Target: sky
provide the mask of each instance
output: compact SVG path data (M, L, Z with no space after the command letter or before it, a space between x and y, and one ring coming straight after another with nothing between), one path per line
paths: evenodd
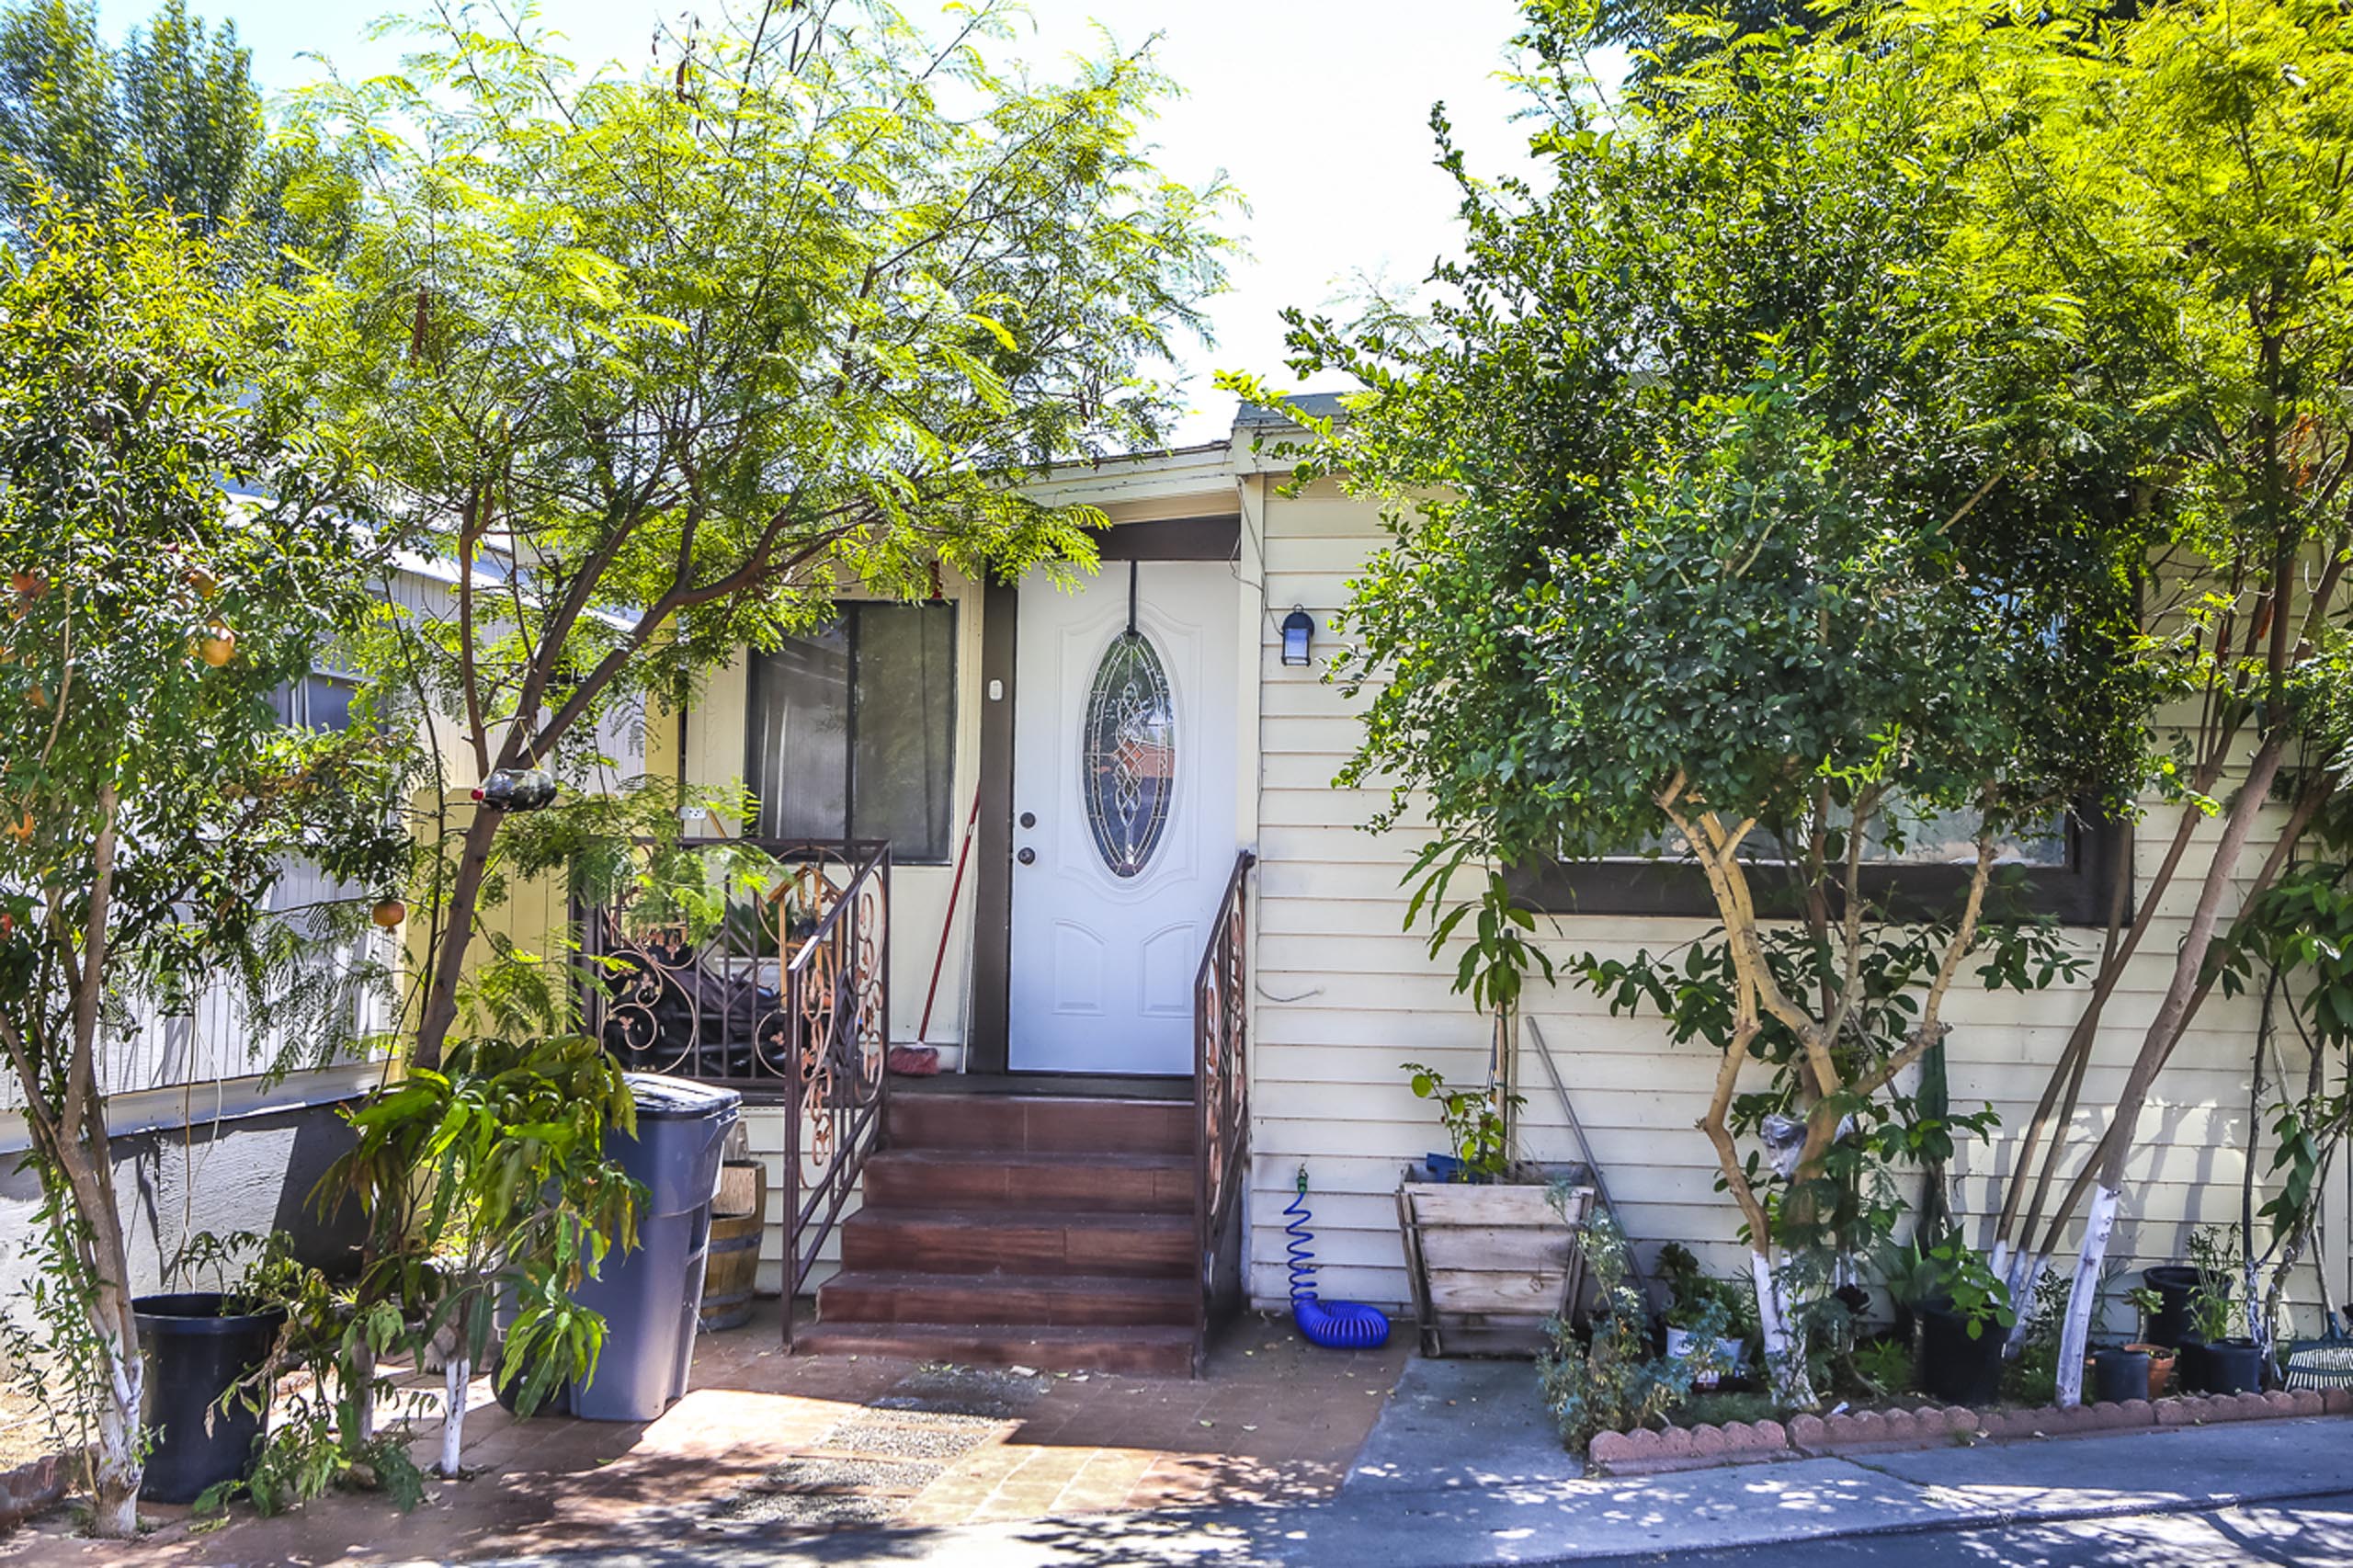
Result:
M1097 25L1131 49L1159 32L1162 65L1187 91L1154 128L1164 172L1197 183L1222 170L1249 203L1230 221L1248 252L1232 266L1232 289L1210 307L1216 347L1189 346L1181 357L1188 414L1176 432L1180 443L1217 438L1229 427L1233 401L1209 384L1213 369L1247 369L1286 385L1279 312L1289 304L1313 309L1344 301L1368 278L1411 286L1457 244L1452 183L1435 166L1427 119L1433 101L1444 100L1474 168L1485 174L1525 168L1524 133L1511 123L1517 99L1500 80L1518 15L1508 0L1030 0L1031 22L998 51L1026 58L1043 74L1071 54L1097 48ZM192 0L200 16L235 20L265 91L285 90L320 74L309 54L325 55L347 74L387 70L397 62L399 44L366 38L376 6L328 0ZM644 60L657 17L677 12L676 0L551 0L541 17L569 37L574 59ZM117 37L152 12L153 0L100 0L101 25ZM928 25L937 0L900 0L909 18Z

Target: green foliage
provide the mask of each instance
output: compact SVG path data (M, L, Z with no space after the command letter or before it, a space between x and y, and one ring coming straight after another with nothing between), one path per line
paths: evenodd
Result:
M1966 1320L1966 1332L1976 1339L1989 1324L2006 1330L2017 1323L2017 1315L2006 1282L1992 1270L1987 1259L1954 1233L1940 1237L1916 1238L1902 1246L1882 1245L1874 1259L1876 1268L1893 1299L1913 1309L1948 1308Z
M81 206L103 203L118 180L142 205L171 210L204 235L255 248L329 238L329 230L306 231L301 186L349 181L349 172L319 164L301 136L268 146L260 93L251 77L251 51L240 45L233 21L211 29L180 0L167 0L116 49L100 36L97 8L82 0L17 0L0 11L0 150L13 164L3 181L11 214L27 238L43 186Z
M1914 1392L1915 1385L1915 1354L1912 1346L1892 1337L1859 1344L1851 1354L1851 1367L1871 1398L1896 1399Z
M2353 1089L2323 1064L2344 1060L2353 1046L2353 865L2340 860L2296 866L2248 903L2209 960L2225 995L2253 990L2255 967L2264 967L2267 996L2276 988L2288 997L2288 1012L2314 1066L2301 1095L2284 1084L2273 1118L2273 1186L2258 1211L2269 1223L2275 1244L2299 1239L2316 1221L2322 1176L2353 1124Z
M274 350L301 313L298 302L268 286L225 289L216 253L168 217L137 211L119 189L96 209L37 200L26 246L0 258L0 570L9 574L0 631L0 1051L20 1088L57 1273L43 1284L75 1395L96 1395L100 1528L127 1531L136 1483L136 1333L106 1129L104 1043L127 1026L136 1003L170 1017L216 983L278 1037L267 1075L330 1059L352 1046L358 996L383 978L366 941L365 895L402 854L387 813L392 777L374 733L315 733L283 725L271 700L366 604L367 542L319 500L337 457L290 426ZM293 868L316 871L330 891L301 904L279 892ZM82 1346L95 1346L108 1374L93 1382L77 1371Z
M370 1278L362 1281L358 1300L369 1313L381 1301L397 1302L421 1345L446 1332L467 1360L483 1363L502 1292L514 1301L497 1377L527 1415L563 1380L592 1378L606 1336L603 1320L570 1295L614 1251L635 1246L637 1185L602 1154L608 1128L634 1136L634 1106L618 1064L588 1036L562 1035L517 1041L485 1037L460 1042L441 1071L419 1068L376 1091L347 1115L356 1144L322 1176L317 1198L324 1206L349 1194L365 1205L377 1238ZM404 1244L412 1235L427 1239L429 1254Z
M1903 1208L1887 1173L1896 1164L1925 1165L1950 1161L1960 1134L1988 1139L1998 1119L1991 1108L1938 1114L1898 1087L1873 1096L1819 1096L1805 1071L1802 1040L1781 1018L1768 1016L1747 1045L1748 1055L1772 1070L1768 1088L1736 1096L1728 1120L1733 1132L1753 1138L1769 1117L1805 1119L1819 1104L1839 1117L1843 1130L1812 1167L1785 1176L1752 1145L1745 1154L1745 1178L1789 1220L1778 1237L1794 1245L1868 1256L1891 1234ZM1613 1017L1648 1007L1665 1020L1674 1044L1703 1043L1721 1052L1733 1047L1735 969L1720 928L1664 954L1642 948L1628 959L1577 954L1566 965L1574 983L1604 998ZM1867 926L1859 932L1845 1045L1860 1062L1882 1063L1904 1051L1919 1021L1921 986L1955 935L1949 920ZM1986 988L2029 991L2080 972L2081 965L2051 921L2023 920L1993 925L1977 971ZM1846 985L1845 957L1824 934L1785 926L1763 932L1759 948L1767 968L1790 996L1819 995Z
M266 1236L243 1232L223 1238L203 1232L185 1241L166 1270L167 1284L205 1283L222 1291L238 1312L283 1313L285 1324L265 1364L222 1394L221 1409L236 1404L270 1420L247 1473L208 1489L193 1506L199 1516L218 1512L233 1498L244 1496L265 1517L347 1486L381 1491L404 1512L423 1501L423 1475L408 1454L405 1426L376 1434L362 1417L362 1406L398 1401L398 1384L375 1369L382 1357L407 1340L406 1326L394 1304L383 1301L362 1312L351 1293L292 1256L290 1233L276 1230Z
M2006 1330L2015 1325L2018 1314L2006 1282L1994 1271L1984 1256L1956 1237L1941 1242L1927 1254L1936 1266L1938 1295L1963 1319L1966 1333L1971 1339L1979 1338L1989 1325Z
M1506 1120L1495 1095L1449 1088L1437 1068L1408 1062L1401 1069L1412 1074L1409 1085L1415 1097L1434 1105L1458 1163L1456 1180L1495 1179L1506 1174L1510 1165ZM1509 1096L1509 1105L1524 1104L1524 1096Z
M1731 1321L1720 1303L1701 1312L1688 1327L1692 1337L1684 1356L1672 1358L1651 1355L1648 1309L1629 1281L1627 1241L1613 1218L1603 1212L1591 1219L1581 1233L1581 1244L1597 1301L1587 1339L1581 1340L1564 1321L1552 1324L1552 1343L1537 1362L1541 1397L1558 1423L1565 1447L1581 1453L1597 1434L1650 1426L1689 1399L1695 1377L1711 1370L1722 1371L1717 1341L1728 1334Z
M1211 231L1231 193L1171 182L1150 165L1143 127L1170 85L1145 53L1080 61L1062 83L999 71L986 58L1013 20L1000 0L954 10L936 40L883 6L824 0L665 34L654 66L576 71L528 14L511 28L469 10L434 13L401 74L322 84L303 95L301 123L369 172L353 243L321 286L334 308L290 347L311 373L316 417L350 441L381 478L366 501L388 537L457 571L453 606L388 617L367 653L382 685L457 722L448 741L475 778L500 767L546 766L577 785L609 781L593 731L649 699L686 707L704 672L832 619L839 591L927 597L942 569L972 580L1090 561L1098 511L1041 505L1017 482L1041 462L1160 444L1174 401L1155 372L1222 278L1225 242ZM449 1032L504 813L437 813L419 826L432 865L452 868L422 902L439 917L416 1051L430 1066Z
M1515 891L1552 863L1676 858L1705 874L1723 937L1669 960L1586 952L1563 966L1622 1010L1647 1002L1726 1054L1725 1085L1754 1058L1773 1067L1774 1084L1702 1119L1754 1245L1797 1249L1796 1300L1892 1228L1891 1159L1939 1163L1991 1114L1925 1114L1890 1091L1900 1071L1942 1040L1945 988L1982 939L1986 983L2029 989L2072 971L2055 932L2006 919L1993 860L2088 801L2122 809L2148 777L2143 716L2169 677L2143 660L2135 589L2156 529L2131 502L2134 453L2109 441L2114 417L2064 395L2078 353L2032 309L1993 301L1951 260L1988 140L1850 23L1721 43L1746 22L1701 17L1665 23L1696 42L1666 86L1611 105L1584 72L1595 18L1583 6L1527 6L1530 140L1540 178L1480 178L1435 115L1441 163L1460 183L1465 252L1436 267L1427 309L1387 299L1354 323L1290 313L1293 369L1348 373L1364 387L1341 422L1314 422L1297 469L1383 500L1390 540L1353 584L1340 683L1368 704L1363 740L1339 780L1392 789L1382 828L1427 812L1435 839L1409 874L1435 955L1461 941L1458 985L1483 1007L1516 1002L1529 972L1552 972ZM1985 902L1927 909L1874 892L1885 859L1930 848L1969 865ZM1798 1123L1790 1174L1768 1172L1753 1136L1771 1116Z
M2050 1269L2039 1278L2026 1312L2026 1327L2008 1374L2021 1403L2039 1406L2052 1404L2056 1399L2058 1361L2071 1283L2064 1272Z
M2191 1265L2198 1272L2198 1280L2189 1296L2188 1310L2191 1324L2200 1339L2211 1344L2243 1335L2245 1329L2235 1301L2242 1276L2243 1252L2239 1237L2234 1228L2217 1225L2197 1227L2190 1235L2188 1249Z
M1668 1243L1660 1249L1655 1273L1671 1296L1664 1314L1665 1325L1696 1333L1695 1325L1702 1322L1722 1322L1729 1337L1745 1337L1755 1330L1754 1290L1745 1283L1707 1275L1691 1251L1679 1243Z

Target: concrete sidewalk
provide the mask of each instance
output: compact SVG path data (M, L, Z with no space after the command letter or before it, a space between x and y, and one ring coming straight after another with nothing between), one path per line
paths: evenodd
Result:
M1586 1481L1550 1433L1526 1365L1414 1361L1339 1494L1327 1500L1273 1507L1218 1506L928 1530L858 1531L794 1540L757 1532L699 1533L676 1546L596 1553L597 1562L646 1565L845 1562L1008 1565L1187 1564L1221 1568L1345 1563L1370 1568L1445 1568L1552 1562L1887 1535L1974 1526L2186 1511L2353 1490L2353 1421L2338 1418L2255 1423L1727 1468L1630 1481ZM581 1561L562 1555L506 1560L536 1565Z

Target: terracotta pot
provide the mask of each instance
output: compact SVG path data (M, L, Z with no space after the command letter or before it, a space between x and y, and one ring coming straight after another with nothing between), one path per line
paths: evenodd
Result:
M2143 1352L2148 1355L2148 1398L2153 1401L2166 1396L2171 1390L2177 1353L2171 1347L2147 1343L2134 1343L2125 1346L2126 1350Z

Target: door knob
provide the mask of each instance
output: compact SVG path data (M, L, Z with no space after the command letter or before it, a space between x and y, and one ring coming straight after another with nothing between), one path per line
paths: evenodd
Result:
M1016 858L1020 864L1027 866L1034 863L1036 858L1036 852L1033 847L1025 846L1017 853Z
M1018 824L1023 829L1035 828L1037 820L1034 812L1025 812L1019 815Z

